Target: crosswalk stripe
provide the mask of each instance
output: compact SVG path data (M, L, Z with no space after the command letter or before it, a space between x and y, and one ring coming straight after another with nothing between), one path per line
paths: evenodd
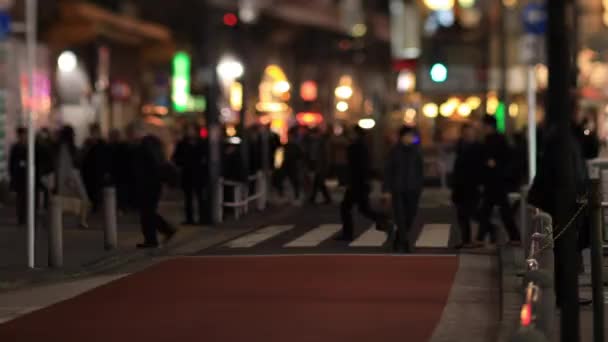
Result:
M451 224L425 224L416 242L416 247L423 248L447 248L448 246Z
M227 247L232 248L249 248L278 235L294 228L294 225L277 225L275 226L268 226L246 235L231 241L226 244Z
M307 233L292 241L286 244L284 247L313 247L317 246L335 234L341 229L341 225L337 224L323 224L316 228L307 232Z
M367 230L360 236L356 240L349 244L350 247L378 247L382 246L385 242L387 238L387 234L385 232L379 231L376 229L375 225L371 225L373 226Z

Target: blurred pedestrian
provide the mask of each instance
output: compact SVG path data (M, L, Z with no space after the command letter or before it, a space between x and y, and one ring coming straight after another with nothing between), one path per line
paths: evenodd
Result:
M500 211L500 215L510 239L510 243L516 245L520 244L520 234L514 219L512 210L508 200L508 166L511 161L510 158L512 154L506 138L497 131L495 118L491 116L486 115L483 120L483 132L484 134L481 153L482 158L482 170L483 198L479 215L480 225L477 239L483 243L486 235L489 234L492 243L496 243L497 237L497 227L491 222L491 218L494 207L498 206Z
M46 128L42 128L38 133L36 139L36 169L37 192L41 197L43 209L47 209L49 205L49 198L51 189L47 186L47 182L45 182L54 170L54 152L55 148L53 139L52 139L50 131Z
M208 164L207 147L204 140L200 137L198 128L195 124L190 124L185 127L185 132L183 137L178 143L172 158L174 163L178 166L180 173L181 186L184 193L185 207L185 224L191 225L195 224L194 211L194 201L196 200L198 211L198 223L203 225L205 210L205 189L207 182L207 174Z
M292 129L289 133L289 138L287 143L284 147L284 157L280 172L281 176L279 182L279 193L282 197L284 193L283 184L284 179L287 178L293 190L295 203L299 205L301 198L301 169L303 165L303 152L297 141L297 132Z
M99 208L102 200L102 190L109 180L110 172L110 158L106 141L102 138L100 125L96 124L91 124L89 131L90 135L85 141L83 149L82 170L82 175L87 192L92 204L92 209L95 213Z
M397 226L397 232L393 247L396 252L410 253L411 249L409 241L409 234L418 210L419 199L422 191L424 182L423 163L423 159L419 144L419 138L414 127L404 126L399 132L399 138L398 142L392 149L389 155L385 169L384 190L385 196L391 199L393 207L393 216L394 221Z
M340 207L340 213L343 227L341 235L336 237L337 240L348 241L353 241L354 227L352 213L353 206L356 205L359 211L362 215L375 223L378 230L386 230L386 224L384 216L372 210L369 201L369 197L371 189L371 160L369 151L365 138L365 131L359 127L355 127L354 136L354 140L349 145L347 149L347 158L349 175L347 177L347 185L343 200Z
M477 139L476 132L473 126L469 124L464 124L461 131L461 136L457 144L456 151L456 156L452 176L452 200L456 208L458 223L461 233L461 243L457 248L469 248L477 246L472 243L471 232L471 222L476 213L480 199L480 181L482 161L481 154L481 147Z
M324 198L324 204L332 204L332 199L328 189L325 183L329 170L330 156L330 146L326 135L319 128L315 128L312 132L310 149L309 160L313 174L313 180L312 189L309 201L311 204L315 204L318 192L320 191Z
M117 129L110 130L108 141L108 150L110 158L110 182L115 186L116 190L118 209L122 212L126 212L131 208L129 192L130 190L130 184L128 184L134 180L131 176L130 160L131 156L129 146L122 136L120 131Z
M165 220L158 212L158 207L162 193L163 184L166 180L166 171L168 163L165 157L161 140L153 135L145 135L140 127L135 127L137 137L141 137L135 148L135 152L133 156L133 164L135 180L136 197L140 216L140 222L144 239L143 243L137 244L137 248L155 248L159 246L157 231L164 235L166 244L175 236L176 229Z
M56 159L54 187L54 192L60 199L62 208L62 212L66 212L78 215L80 219L79 223L81 228L88 228L88 215L91 205L82 178L81 173L78 168L78 152L75 143L75 134L74 129L70 126L64 126L59 132Z
M20 127L16 129L17 141L11 147L9 154L9 163L8 163L10 182L10 189L16 193L16 210L17 222L20 226L26 224L27 212L27 163L28 159L27 144L27 129Z

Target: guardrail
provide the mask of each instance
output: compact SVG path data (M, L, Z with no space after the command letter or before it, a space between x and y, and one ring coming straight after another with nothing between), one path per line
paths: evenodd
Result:
M219 221L222 222L224 217L224 208L233 208L234 217L238 220L243 215L248 213L250 204L256 202L256 209L261 211L265 209L267 204L267 197L268 192L267 181L264 173L260 171L255 174L248 177L247 182L242 182L227 180L220 178L217 187L218 198L216 208L218 215ZM232 199L225 202L225 190L231 191ZM253 188L253 194L249 189Z

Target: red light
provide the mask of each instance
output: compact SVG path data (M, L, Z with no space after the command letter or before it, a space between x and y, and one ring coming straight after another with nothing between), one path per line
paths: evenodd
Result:
M320 113L310 112L304 112L296 114L296 119L300 125L305 126L314 126L318 125L323 121L323 117Z
M300 90L300 94L301 98L305 101L312 101L316 100L318 95L317 86L316 82L312 81L306 81L302 83Z
M532 309L530 304L524 304L522 307L520 314L520 321L522 326L526 327L530 325L532 320Z
M202 127L199 132L200 137L206 139L208 136L208 129L206 127Z
M238 23L238 19L236 15L233 13L226 13L223 18L223 21L225 25L233 27L234 26Z

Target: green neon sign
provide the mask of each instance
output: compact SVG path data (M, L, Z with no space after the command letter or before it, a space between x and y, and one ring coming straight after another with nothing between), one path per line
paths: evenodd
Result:
M190 56L184 52L178 52L174 57L172 63L173 68L172 87L172 97L173 107L176 112L187 112L190 96L190 81L191 83L190 72L191 63Z
M498 106L496 110L496 113L497 131L504 134L506 130L506 112L505 103L501 101Z

